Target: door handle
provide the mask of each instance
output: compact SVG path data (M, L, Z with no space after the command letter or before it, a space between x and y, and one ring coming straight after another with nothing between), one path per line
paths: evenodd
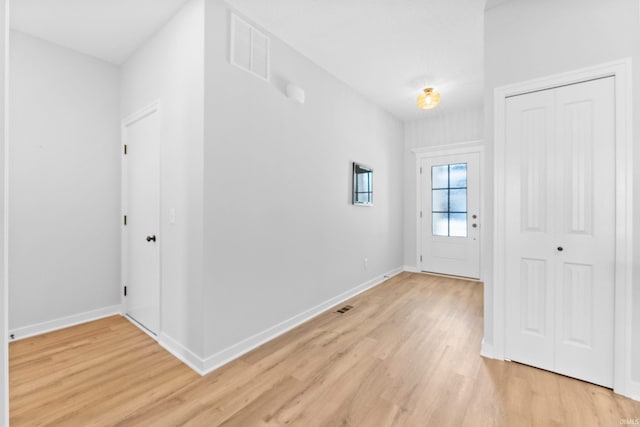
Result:
M151 241L155 242L156 240L156 236L154 235L150 236L147 236L146 238L147 242L151 242Z
M557 251L562 252L563 251L563 247L559 246L558 248L557 246Z

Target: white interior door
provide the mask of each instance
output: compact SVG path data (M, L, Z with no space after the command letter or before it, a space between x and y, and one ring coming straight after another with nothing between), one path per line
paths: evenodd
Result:
M421 219L422 240L421 267L422 271L474 278L480 278L480 223L479 212L480 188L479 153L425 158L421 163L421 188L422 196Z
M615 226L615 143L614 78L606 78L513 97L506 101L506 272L506 340L505 353L507 358L609 387L613 385Z
M160 180L159 153L159 123L158 112L154 109L125 125L126 162L126 224L125 228L126 242L126 314L154 334L159 330L160 281L159 272L159 184Z

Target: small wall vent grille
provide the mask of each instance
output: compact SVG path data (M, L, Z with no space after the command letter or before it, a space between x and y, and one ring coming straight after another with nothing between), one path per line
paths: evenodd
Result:
M263 33L236 15L231 13L230 62L234 65L264 80L269 81L270 55L270 39Z

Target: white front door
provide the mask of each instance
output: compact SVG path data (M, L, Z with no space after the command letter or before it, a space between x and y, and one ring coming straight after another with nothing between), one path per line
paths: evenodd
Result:
M479 153L465 154L424 158L421 165L421 190L422 194L421 221L422 238L421 271L475 278L480 278L480 257L479 178Z
M125 237L125 265L126 307L127 315L154 334L159 330L160 281L159 276L159 184L160 180L159 155L159 115L157 109L152 110L129 122L124 124L124 136L126 147L125 163L126 177L125 181L126 201L125 212L126 216Z
M506 100L506 225L506 358L609 387L613 385L615 226L615 143L614 78L606 78L513 97Z

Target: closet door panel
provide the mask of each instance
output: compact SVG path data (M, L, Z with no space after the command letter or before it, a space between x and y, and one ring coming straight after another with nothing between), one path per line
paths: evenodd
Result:
M553 317L554 311L554 282L553 253L548 250L553 243L552 234L553 218L556 200L552 197L555 178L554 156L549 155L554 148L554 91L545 91L509 98L506 102L506 145L505 184L507 205L506 218L506 314L506 358L546 369L553 369L553 351L555 334Z
M558 245L564 249L557 253L556 272L558 286L557 291L555 371L602 385L611 387L613 383L615 234L615 147L614 78L605 78L556 89L556 122L557 158L562 160L558 167L562 179L557 193L558 215Z

